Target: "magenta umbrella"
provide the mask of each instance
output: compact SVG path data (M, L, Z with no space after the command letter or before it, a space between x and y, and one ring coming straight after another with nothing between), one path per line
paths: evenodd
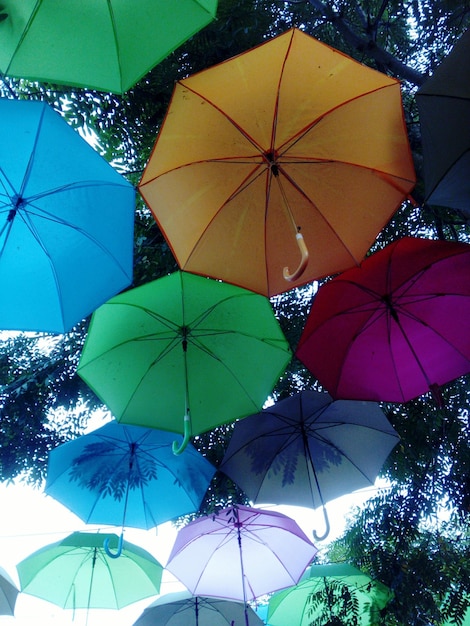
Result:
M314 301L297 349L296 355L334 398L396 402L405 402L429 391L441 402L439 386L470 372L470 244L406 237L392 243L364 260L359 267L347 271L320 287Z
M313 545L294 520L278 512L237 505L222 510L217 514L196 519L179 531L167 564L166 568L184 584L192 594L238 600L247 601L268 593L296 584L317 552L317 548Z

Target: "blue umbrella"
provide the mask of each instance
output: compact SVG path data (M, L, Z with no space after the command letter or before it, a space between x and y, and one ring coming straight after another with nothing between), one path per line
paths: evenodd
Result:
M121 424L113 421L96 430L52 449L49 459L45 492L66 506L87 523L118 525L148 529L179 516L197 511L216 469L190 443L184 455L174 455L172 449L175 433Z
M133 225L135 206L135 189L48 105L41 102L0 99L0 271L0 288L3 299L0 315L0 329L47 332L66 332L110 298L128 286L132 280L133 252Z

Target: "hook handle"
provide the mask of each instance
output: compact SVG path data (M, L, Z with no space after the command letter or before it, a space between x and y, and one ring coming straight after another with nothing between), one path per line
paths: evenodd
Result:
M322 506L325 523L325 531L322 535L318 535L316 531L315 530L311 531L313 532L313 536L316 541L321 541L325 539L328 535L330 532L330 525L328 515L325 507L324 505Z
M185 414L184 419L184 430L183 441L179 445L177 441L173 441L172 446L172 450L174 455L180 455L186 448L189 442L191 435L191 427L190 418L189 414Z
M307 265L309 257L309 253L302 234L299 231L296 235L297 244L301 254L301 259L299 264L296 270L291 274L289 271L288 267L284 267L283 272L283 276L286 281L292 282L298 279L303 273Z
M122 553L123 545L123 533L120 534L117 550L114 554L109 547L110 538L106 537L103 544L104 549L107 555L111 558L115 559L120 557Z

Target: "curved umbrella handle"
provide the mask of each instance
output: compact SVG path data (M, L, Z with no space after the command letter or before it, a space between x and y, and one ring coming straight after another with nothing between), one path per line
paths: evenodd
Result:
M302 234L299 231L296 235L296 239L298 247L301 253L301 260L296 270L291 274L289 271L288 267L284 267L283 272L283 276L286 281L292 282L296 280L301 276L305 269L307 265L309 257L309 253Z
M184 415L184 430L183 441L179 445L177 441L173 441L172 446L172 450L174 455L180 455L184 451L188 444L191 436L191 427L189 414Z
M318 535L316 531L314 530L312 531L314 539L317 541L321 541L325 539L328 535L330 532L330 525L328 515L325 507L323 504L323 512L325 523L325 531L322 535Z
M115 559L120 557L122 553L123 545L123 533L120 534L117 550L116 553L111 552L109 545L110 538L106 537L103 544L104 549L107 555L111 558Z

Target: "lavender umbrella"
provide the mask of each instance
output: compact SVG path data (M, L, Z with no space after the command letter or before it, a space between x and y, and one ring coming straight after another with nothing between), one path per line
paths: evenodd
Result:
M179 531L167 564L166 568L184 584L193 595L202 595L237 600L247 601L268 593L296 584L317 552L317 548L313 545L294 520L278 512L237 505L224 509L216 515L199 518L190 523ZM248 615L245 610L245 624L249 626Z

